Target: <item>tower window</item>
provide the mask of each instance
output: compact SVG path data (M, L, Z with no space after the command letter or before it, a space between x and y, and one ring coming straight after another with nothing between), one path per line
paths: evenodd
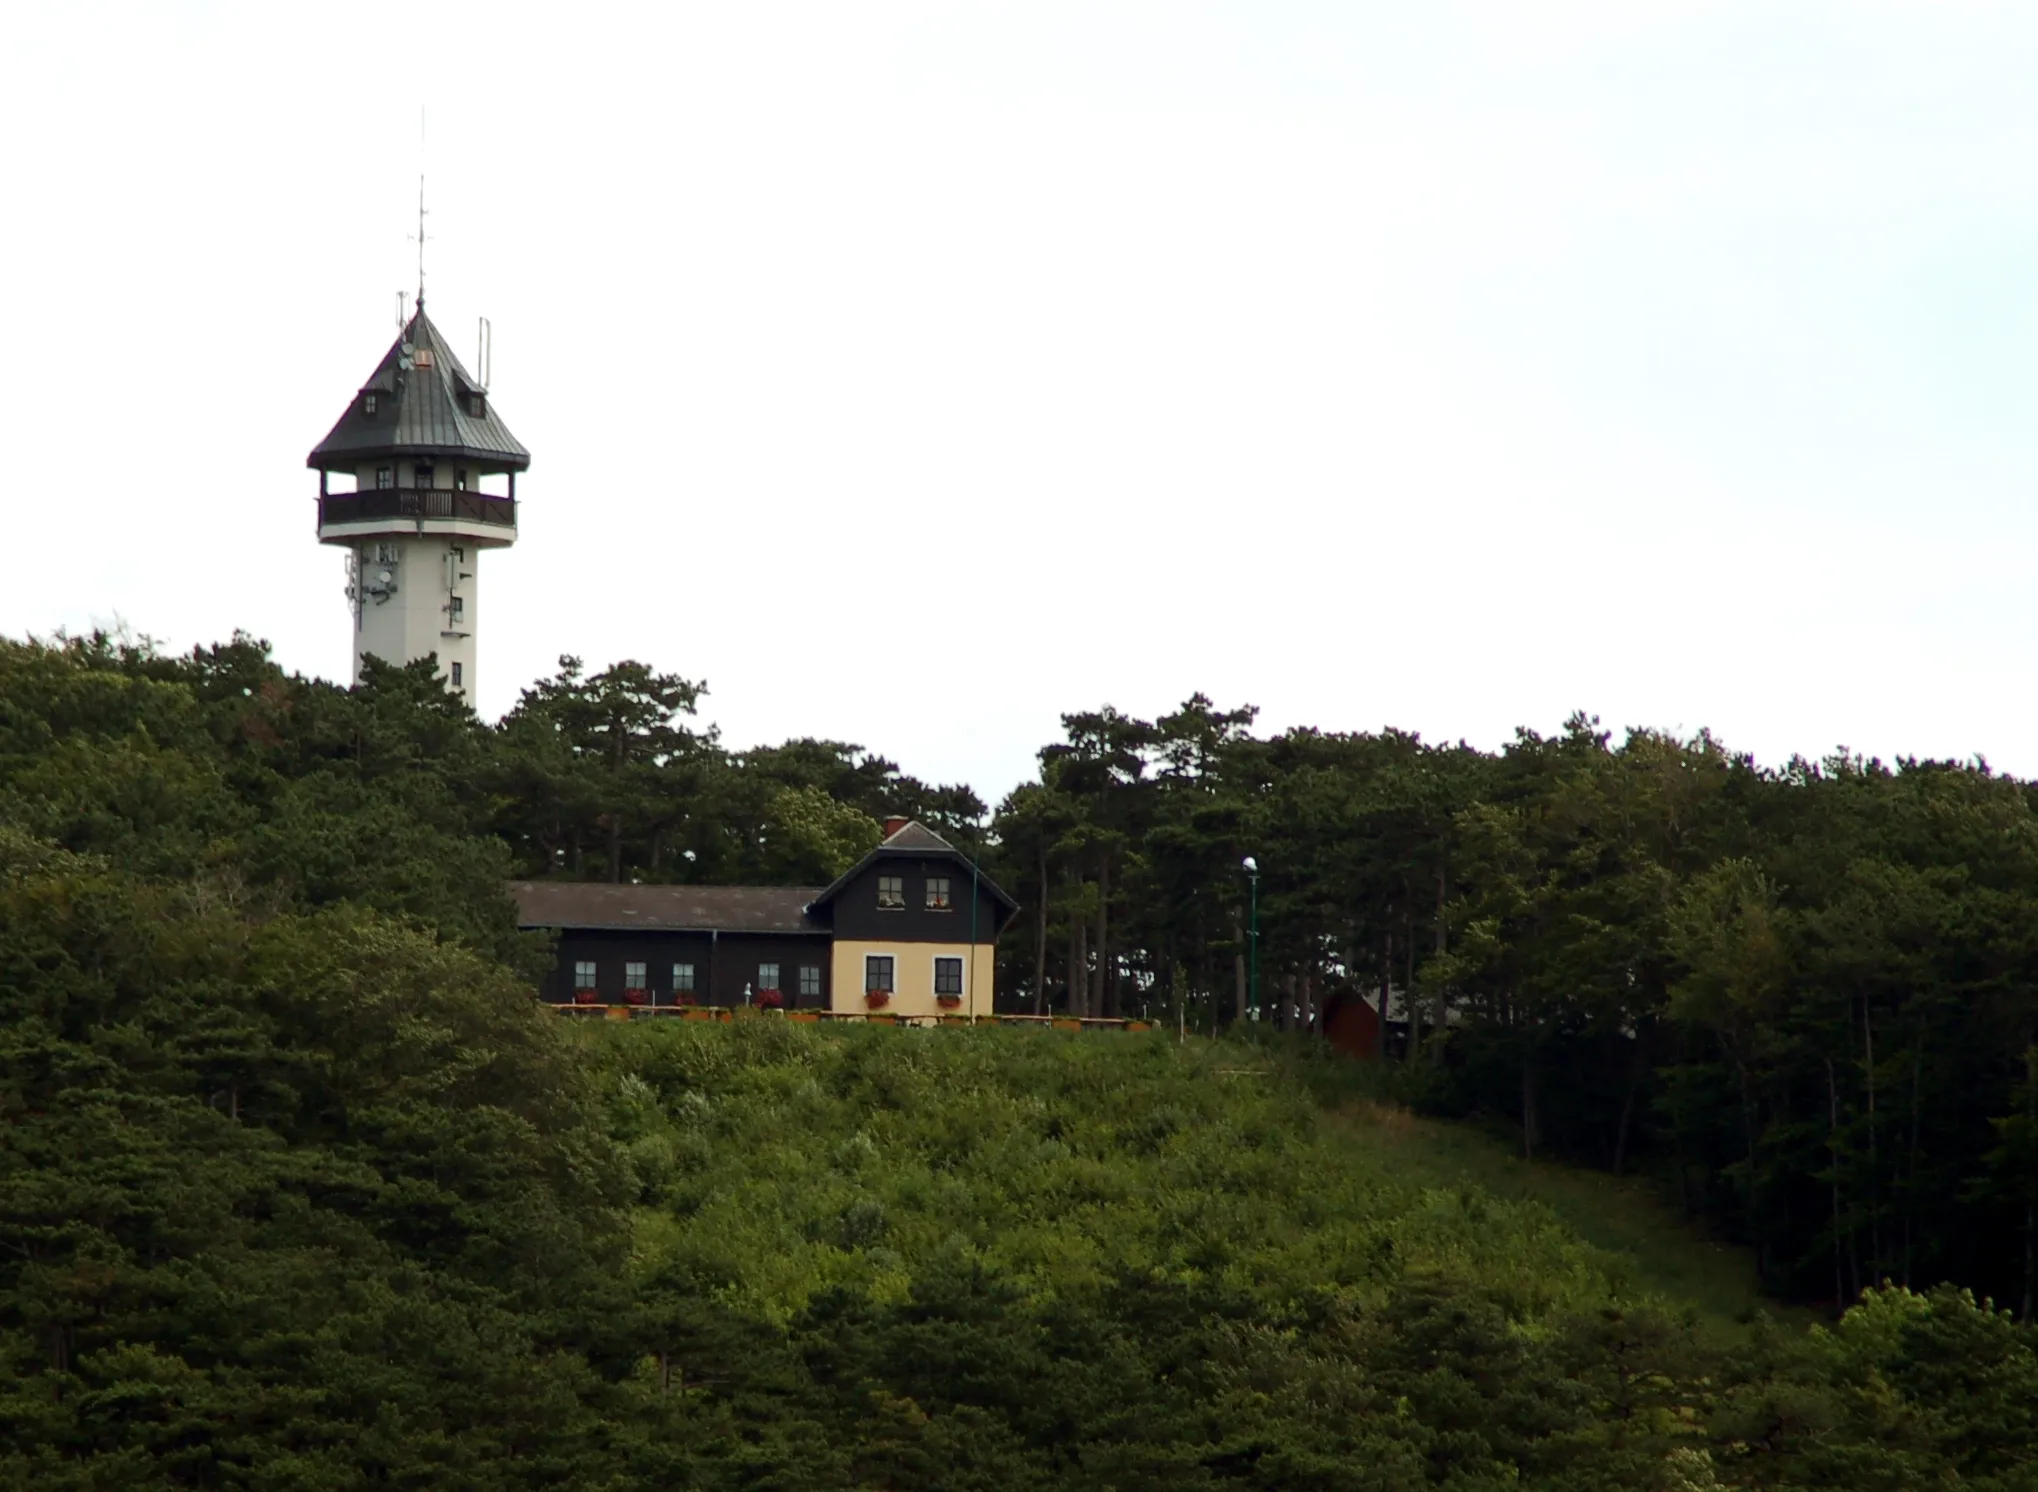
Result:
M486 395L476 391L470 395L469 405L471 414L478 419L486 416Z
M362 411L364 415L371 416L377 413L378 401L378 395L372 391L363 395Z
M394 475L393 468L389 466L379 466L376 471L375 486L379 489L391 489L394 484Z
M455 490L464 491L468 489L468 473L466 469L456 469L454 484Z
M455 688L463 687L463 668L460 662L456 661L450 664L450 682Z
M463 619L464 611L464 598L457 596L452 596L449 602L449 612L451 620L458 622Z
M417 488L424 489L434 486L435 472L433 466L426 464L419 464L414 466L414 484Z

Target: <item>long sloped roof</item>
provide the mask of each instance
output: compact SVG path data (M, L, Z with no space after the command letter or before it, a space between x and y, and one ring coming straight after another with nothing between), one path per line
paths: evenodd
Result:
M421 306L325 439L308 455L308 467L330 469L381 456L418 455L470 460L497 468L524 470L531 456L500 419L485 389L470 376ZM377 394L375 413L366 413L365 394ZM475 413L475 396L480 396L480 414Z
M631 885L543 880L511 882L508 888L518 906L520 926L614 930L759 932L763 933L825 933L828 929L807 916L804 910L819 888L680 885Z

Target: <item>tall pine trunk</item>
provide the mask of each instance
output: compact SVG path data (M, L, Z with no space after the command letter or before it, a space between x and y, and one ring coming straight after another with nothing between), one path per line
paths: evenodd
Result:
M1098 903L1095 950L1095 976L1094 997L1091 1002L1091 1013L1100 1016L1114 1016L1117 994L1111 968L1109 936L1109 851L1100 851L1098 866Z
M1380 977L1378 1011L1379 1041L1379 1055L1384 1060L1391 1055L1389 1026L1390 1016L1391 981L1393 963L1393 938L1391 932L1384 934Z
M1039 849L1038 863L1039 877L1039 893L1036 926L1035 970L1033 996L1033 1015L1045 1015L1047 1007L1046 983L1048 924L1049 869L1046 842L1043 836Z
M1088 977L1085 943L1085 923L1080 905L1081 878L1072 862L1068 870L1070 944L1067 985L1067 1015L1078 1017L1086 1013Z
M1835 1314L1845 1310L1846 1295L1843 1276L1842 1218L1837 1090L1833 1064L1829 1056L1824 1062L1829 1092L1829 1128L1828 1145L1832 1168L1830 1193L1831 1197L1832 1266Z

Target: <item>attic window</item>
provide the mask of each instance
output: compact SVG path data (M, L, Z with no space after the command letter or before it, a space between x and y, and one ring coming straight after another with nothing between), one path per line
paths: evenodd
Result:
M419 348L415 354L414 365L417 369L431 369L434 365L433 354L429 348Z
M372 391L363 394L362 405L362 413L366 416L372 416L377 413L378 395Z
M478 418L486 417L486 395L480 392L474 392L469 395L469 411L472 416Z

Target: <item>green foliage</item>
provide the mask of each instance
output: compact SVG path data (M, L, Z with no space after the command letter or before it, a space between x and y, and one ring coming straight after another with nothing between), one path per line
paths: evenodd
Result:
M1083 712L986 834L969 789L923 785L857 746L806 740L734 754L688 724L702 686L629 662L589 675L570 658L497 728L445 695L430 664L371 668L349 691L283 674L250 638L181 657L104 636L0 647L0 1488L648 1487L2031 1487L2038 1453L2031 1275L2038 1232L2038 832L2029 788L1975 766L1835 760L1766 774L1712 743L1634 732L1618 745L1584 718L1491 756L1402 736L1250 735L1252 714L1195 698L1156 722ZM1058 1009L1164 1013L1219 1039L1109 1038L1015 1029L833 1030L762 1016L730 1025L565 1023L537 1005L502 880L509 873L821 882L861 852L894 810L951 833L1031 901L1002 948L1002 988ZM1379 1094L1514 1123L1529 1149L1662 1168L1689 1209L1752 1241L1769 1286L1853 1306L1808 1335L1761 1317L1741 1331L1643 1226L1624 1230L1576 1172L1459 1159ZM1384 1074L1283 1039L1363 994L1403 1019ZM1245 852L1259 858L1263 1021L1238 1030ZM1999 1291L2010 1313L1953 1287L1905 1288L1945 1276Z

